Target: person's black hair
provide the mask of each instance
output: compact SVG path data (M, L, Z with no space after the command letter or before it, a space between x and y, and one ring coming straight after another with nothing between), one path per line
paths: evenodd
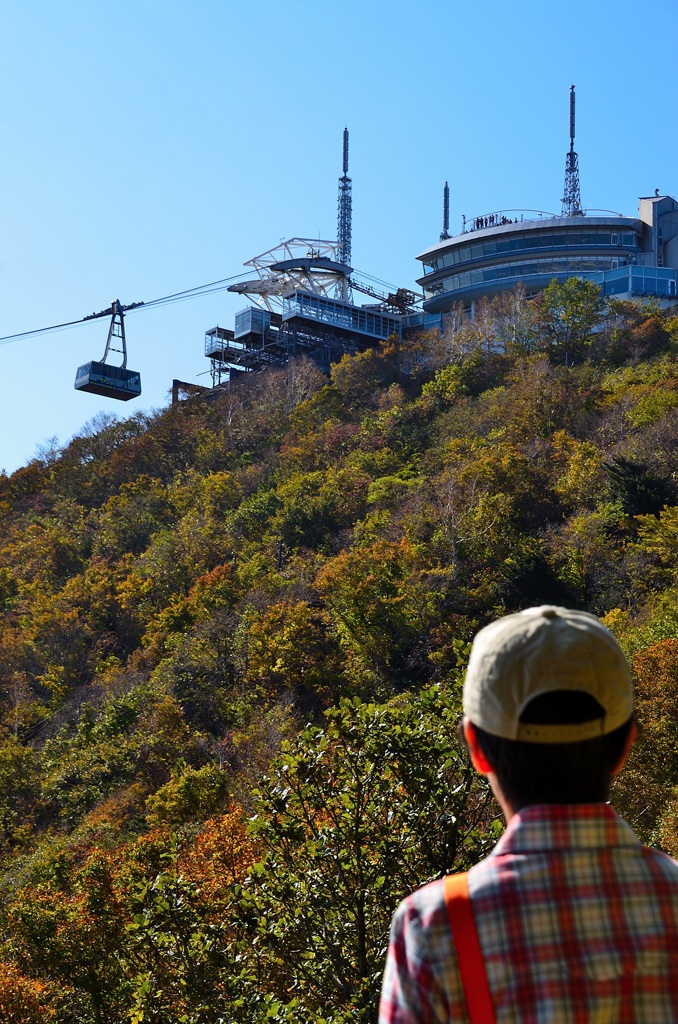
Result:
M631 719L610 733L582 741L563 743L539 743L505 739L474 726L478 745L495 772L502 791L511 807L516 811L534 804L576 804L608 801L613 774L622 756L632 723ZM577 724L603 718L605 709L590 695L580 691L554 691L535 698L524 708L520 721L531 724Z

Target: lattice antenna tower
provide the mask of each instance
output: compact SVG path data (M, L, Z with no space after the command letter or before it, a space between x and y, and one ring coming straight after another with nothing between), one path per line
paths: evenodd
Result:
M446 180L443 193L443 229L440 236L440 241L448 240L450 236L449 233L449 186Z
M562 212L565 217L584 216L581 206L580 184L579 179L578 156L574 149L575 127L575 88L573 84L570 89L570 149L566 157L566 165L564 195L562 201Z
M349 148L349 133L346 127L343 133L343 175L339 178L337 239L338 243L337 261L351 268L352 216L352 182L348 174ZM347 275L343 280L341 288L342 298L346 301L350 301L350 279Z

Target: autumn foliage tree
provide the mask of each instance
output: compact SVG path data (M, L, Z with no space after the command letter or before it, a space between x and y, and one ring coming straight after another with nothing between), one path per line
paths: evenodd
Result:
M678 811L673 702L678 624L677 476L678 472L678 320L675 309L604 298L591 281L553 282L536 301L520 290L449 313L443 331L394 338L333 364L329 377L303 358L151 414L99 415L66 444L47 442L27 465L0 483L0 1017L71 1024L271 1022L371 1020L391 908L408 888L481 855L496 834L487 793L472 777L453 736L460 675L472 636L486 621L527 604L560 602L600 613L619 637L637 673L641 736L614 796L643 838L676 852Z
M239 916L245 945L252 948L264 989L289 1008L290 1020L307 1021L376 1021L376 1005L391 914L401 898L424 881L470 865L492 845L497 835L496 809L485 786L471 768L457 741L453 711L434 689L411 702L396 700L384 706L345 700L327 715L326 726L308 728L284 751L271 777L263 781L252 834L264 855L244 882Z

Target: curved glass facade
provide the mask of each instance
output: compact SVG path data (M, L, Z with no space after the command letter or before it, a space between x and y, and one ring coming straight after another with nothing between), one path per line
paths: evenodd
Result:
M470 289L499 281L510 282L511 286L519 281L529 287L529 278L536 277L567 275L599 272L623 265L626 261L605 256L588 256L576 258L535 259L528 262L514 262L475 269L444 277L424 286L424 294L427 299L446 293Z
M523 222L472 231L440 243L420 256L426 274L419 281L425 293L425 309L431 312L449 309L454 303L472 301L481 296L511 289L522 282L528 290L541 288L553 278L564 280L573 275L591 276L634 263L642 248L642 223L628 218L609 217L589 218L577 217Z
M507 256L531 252L579 250L624 250L629 253L638 252L638 235L633 231L611 232L608 228L588 231L533 231L496 238L489 238L456 247L436 258L424 263L426 269L433 272L449 267L497 256Z

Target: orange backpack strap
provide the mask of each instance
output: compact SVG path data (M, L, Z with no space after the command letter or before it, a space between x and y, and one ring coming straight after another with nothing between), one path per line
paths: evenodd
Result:
M485 966L480 945L468 889L468 875L464 874L449 875L444 878L444 895L448 918L453 938L471 1024L494 1024L495 1018L485 970Z

